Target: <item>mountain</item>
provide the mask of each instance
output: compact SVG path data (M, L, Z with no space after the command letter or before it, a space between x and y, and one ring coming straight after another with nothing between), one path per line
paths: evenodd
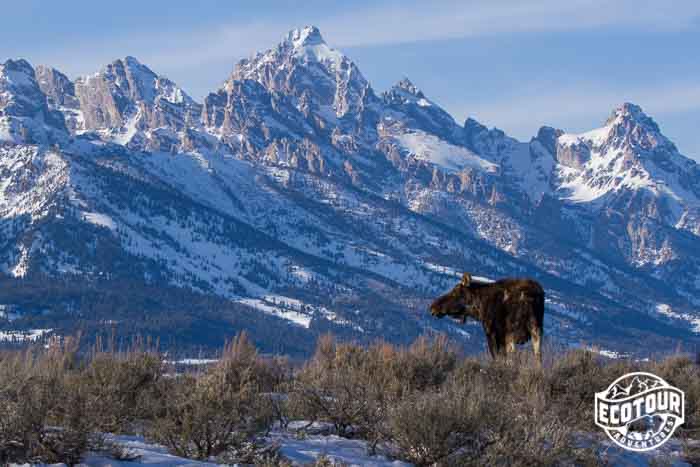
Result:
M51 329L58 335L81 329L94 333L147 333L179 345L215 346L241 328L249 329L264 350L297 353L309 352L316 335L328 331L365 342L379 337L403 343L424 332L445 332L469 349L484 349L478 323L462 326L432 319L426 311L429 301L452 286L463 270L487 277L530 275L543 283L547 292L546 333L561 345L594 345L606 351L638 354L698 344L700 263L699 168L662 135L660 127L635 104L622 104L600 129L577 135L543 126L528 143L469 119L461 125L406 77L384 93L376 93L351 59L327 44L315 26L291 31L277 46L239 62L223 85L198 104L183 89L132 57L116 60L95 74L72 81L56 69L11 59L0 67L0 290L4 290L0 330Z

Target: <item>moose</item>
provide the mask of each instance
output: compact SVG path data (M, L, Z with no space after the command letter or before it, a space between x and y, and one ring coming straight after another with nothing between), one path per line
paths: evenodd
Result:
M445 316L460 319L463 324L469 316L481 322L486 336L489 353L493 358L514 352L517 344L522 344L532 339L535 356L541 363L541 343L543 336L543 326L545 295L543 289L539 283L533 280L524 278L509 278L492 282L474 281L469 273L464 273L460 283L449 292L435 300L430 307L431 315L440 319Z

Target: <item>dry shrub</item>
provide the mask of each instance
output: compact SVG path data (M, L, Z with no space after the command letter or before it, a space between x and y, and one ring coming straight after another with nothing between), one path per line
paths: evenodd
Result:
M446 379L456 362L456 352L448 346L447 341L443 336L431 341L423 337L407 349L400 349L385 343L377 343L367 348L353 344L336 342L331 336L324 336L320 340L315 354L298 374L290 398L290 404L294 407L297 415L310 420L323 420L333 424L338 435L364 438L370 442L370 452L385 437L386 423L390 408L408 394L437 387Z
M159 399L160 406L148 436L166 446L176 455L198 459L206 459L224 454L235 456L237 451L248 448L247 444L254 440L255 435L268 428L272 419L272 414L266 398L260 396L264 389L263 383L268 375L265 363L243 333L227 346L219 362L200 375L185 375L161 381Z
M95 430L112 433L133 432L138 424L148 417L152 410L154 393L157 384L162 377L163 369L163 361L158 353L138 350L133 350L123 353L99 351L93 354L81 375L81 383L84 387L88 401L88 414Z
M492 415L493 406L488 395L481 386L474 388L456 387L454 385L440 390L430 390L411 394L392 408L388 424L389 434L394 456L419 466L432 465L438 463L445 463L455 456L477 457L484 448L486 441L481 427Z
M381 399L387 397L393 392L391 375L383 371L384 351L391 352L388 348L376 348L371 352L357 345L337 343L331 336L324 336L319 341L315 354L297 376L293 392L290 396L291 403L295 405L300 416L312 420L324 420L332 423L339 435L350 435L361 426L366 426L381 409Z
M0 419L0 463L62 463L74 465L80 462L91 441L90 427L85 416L86 400L84 392L76 384L75 375L69 372L76 366L75 342L68 341L66 345L52 348L48 351L38 350L0 355L0 411L3 415Z
M591 351L575 350L566 354L560 359L555 361L548 375L549 385L549 396L552 401L556 401L554 408L556 417L566 421L570 426L588 430L594 428L593 403L595 393L611 382L604 377L599 360Z
M455 347L451 346L446 336L439 335L431 339L425 336L420 337L405 351L398 352L399 363L393 368L402 382L410 391L420 391L440 386L457 366L457 351Z
M650 371L686 391L686 424L678 431L689 438L700 429L700 367L689 358L676 355L657 362L608 361L587 350L555 354L543 371L528 354L517 354L509 360L460 359L444 337L419 339L407 349L380 342L368 347L337 342L328 335L320 339L315 355L296 371L286 360L262 358L242 334L226 346L218 363L189 374L165 375L160 355L140 348L124 353L100 350L78 359L73 341L46 349L0 354L0 463L63 463L75 465L89 449L127 460L134 454L91 434L96 432L145 431L147 437L167 446L173 454L198 459L213 459L229 464L286 465L275 445L265 445L262 436L276 419L284 428L290 420L329 421L339 435L365 439L371 452L379 447L395 457L421 465L596 465L598 445L585 433L598 433L593 423L593 394L629 371ZM686 442L684 455L693 462L700 458L696 444ZM320 458L317 465L327 465L330 460Z
M485 363L468 358L439 390L419 392L401 402L393 413L390 424L391 441L398 450L393 456L420 465L525 465L594 464L598 461L590 450L578 448L574 433L568 424L557 417L545 390L548 384L542 372L534 368L522 368L500 361Z
M700 366L687 356L679 355L673 355L662 360L651 364L649 370L673 385L684 391L685 395L685 424L679 428L679 433L686 436L695 435L700 431Z

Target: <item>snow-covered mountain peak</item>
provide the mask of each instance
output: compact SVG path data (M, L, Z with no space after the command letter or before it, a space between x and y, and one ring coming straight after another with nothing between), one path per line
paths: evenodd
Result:
M611 115L606 122L606 126L621 124L627 122L644 126L655 131L659 131L658 125L654 121L654 120L645 113L640 106L627 102L612 111Z
M326 44L317 28L312 26L308 26L302 29L293 30L276 46L251 58L242 60L237 64L230 78L225 84L223 90L229 94L234 87L234 81L253 80L259 82L264 88L273 93L280 93L290 97L296 107L306 115L313 113L314 117L325 122L324 126L337 124L337 119L349 114L359 115L369 102L374 100L369 85L355 64L345 55Z
M559 136L558 141L561 145L570 146L584 145L591 149L599 149L603 151L628 149L634 152L652 149L658 146L672 146L669 140L661 134L659 127L653 119L645 113L640 106L628 102L613 110L613 111L602 127L581 134L565 133Z
M613 148L630 152L641 157L648 155L652 157L657 157L659 153L677 152L674 144L663 135L657 123L637 105L627 103L614 110L605 125L609 130L606 145L608 149Z
M314 26L307 26L301 29L295 29L289 32L284 41L280 46L281 50L290 49L293 56L304 61L319 62L324 64L335 70L340 70L342 62L345 60L350 61L343 54L327 45L322 36L318 28Z
M298 29L294 29L289 32L286 37L286 41L290 43L295 48L325 44L325 42L318 28L311 25Z
M694 232L700 231L696 213L700 197L699 169L696 163L678 153L674 144L662 134L656 122L637 105L626 103L613 111L603 127L582 134L562 134L557 139L556 158L560 165L558 171L560 192L563 198L578 203L590 203L591 207L601 210L613 207L622 211L630 210L655 221ZM652 261L665 261L656 250L640 248L635 259L640 265Z

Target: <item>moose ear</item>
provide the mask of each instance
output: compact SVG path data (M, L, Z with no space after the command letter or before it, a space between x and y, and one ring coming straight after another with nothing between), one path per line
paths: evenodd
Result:
M461 284L465 286L469 286L471 282L471 275L468 273L464 273L462 277Z

